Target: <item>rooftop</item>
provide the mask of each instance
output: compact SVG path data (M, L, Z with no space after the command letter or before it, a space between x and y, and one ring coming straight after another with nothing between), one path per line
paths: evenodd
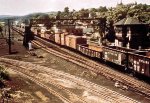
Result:
M115 26L124 25L144 25L145 23L140 22L137 18L127 17L129 18L125 18L114 24Z

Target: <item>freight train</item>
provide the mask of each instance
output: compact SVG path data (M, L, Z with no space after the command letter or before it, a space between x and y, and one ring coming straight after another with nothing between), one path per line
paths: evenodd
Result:
M59 45L65 46L73 49L79 51L79 52L92 58L97 58L97 59L112 63L116 65L118 65L122 67L126 70L128 70L134 73L142 74L143 75L147 77L150 77L150 58L149 56L150 52L147 50L143 50L129 49L121 47L113 46L99 46L95 45L87 44L87 38L83 36L82 35L82 30L80 29L72 29L64 30L50 31L46 31L43 33L39 31L41 30L35 27L32 27L31 29L34 33L37 36L48 40L54 42ZM24 31L24 28L17 27L18 30Z

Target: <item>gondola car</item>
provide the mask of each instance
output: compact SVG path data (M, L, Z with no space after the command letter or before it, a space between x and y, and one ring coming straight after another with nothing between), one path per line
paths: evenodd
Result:
M102 46L103 48L103 58L106 62L107 61L114 63L118 65L126 67L125 68L126 70L127 66L126 62L128 62L128 52L134 52L137 50L133 49L129 49L121 47L113 46Z
M102 48L100 51L89 49L88 45L84 45L78 44L77 46L77 50L86 55L90 57L97 58L101 59L102 57Z
M125 66L124 62L122 62L126 60L126 52L123 50L121 50L110 47L103 46L103 59L107 61L112 62L119 65Z
M103 59L110 62L114 63L120 66L123 66L125 70L126 69L127 69L135 73L141 74L145 76L150 77L150 59L147 54L148 54L149 51L145 51L139 50L129 49L118 47L103 47Z
M133 70L133 71L146 76L149 77L150 77L150 58L149 58L146 56L140 55L138 54L128 53L128 62L129 60L128 64L128 68L132 70Z

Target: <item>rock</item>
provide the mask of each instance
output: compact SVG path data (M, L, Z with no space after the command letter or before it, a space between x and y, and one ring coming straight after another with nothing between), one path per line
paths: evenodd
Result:
M114 86L118 88L122 86L120 84L117 80L114 85Z
M37 55L38 58L43 58L45 57L41 55Z
M28 53L32 56L36 56L38 55L34 52L29 51L31 52Z
M91 74L93 78L95 78L99 75L96 73L91 71Z
M83 71L81 74L81 76L86 76L87 75L87 71Z
M26 58L27 58L30 56L28 55L23 56Z
M37 56L38 58L42 58L47 57L47 53L39 52L38 51Z
M124 85L123 84L122 89L127 90L128 88L128 86Z
M88 97L89 95L88 91L84 91L82 96L84 97Z
M36 53L33 53L30 55L35 56L36 56Z

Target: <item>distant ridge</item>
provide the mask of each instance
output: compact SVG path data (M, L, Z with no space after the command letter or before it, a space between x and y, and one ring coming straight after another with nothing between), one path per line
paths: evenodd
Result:
M2 20L7 19L30 19L35 16L48 14L49 15L56 15L58 13L53 11L51 12L38 12L32 13L25 15L21 16L13 15L0 15L0 19Z
M0 19L11 17L11 15L0 15Z

